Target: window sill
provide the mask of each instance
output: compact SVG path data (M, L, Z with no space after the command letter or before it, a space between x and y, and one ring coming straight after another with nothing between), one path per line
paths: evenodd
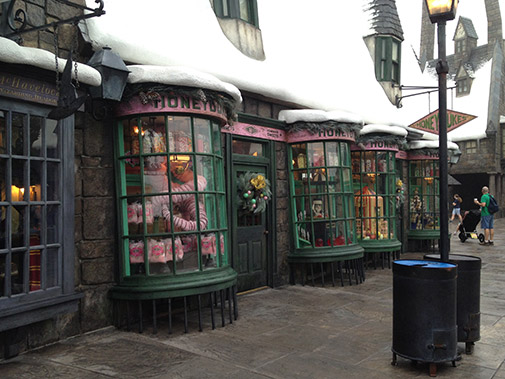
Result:
M75 293L68 295L62 295L52 298L20 305L4 310L0 310L0 332L12 329L30 324L52 318L59 314L76 312L78 309L78 302L83 297L83 293Z

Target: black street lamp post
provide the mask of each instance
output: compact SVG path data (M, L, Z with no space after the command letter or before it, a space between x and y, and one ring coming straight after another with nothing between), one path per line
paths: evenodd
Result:
M449 258L449 233L448 224L449 220L448 203L448 160L447 137L447 74L449 70L448 64L446 60L446 31L445 33L446 22L455 18L458 0L425 0L431 22L437 24L438 54L438 61L436 66L436 70L439 77L439 172L440 194L440 254L442 262L448 262Z

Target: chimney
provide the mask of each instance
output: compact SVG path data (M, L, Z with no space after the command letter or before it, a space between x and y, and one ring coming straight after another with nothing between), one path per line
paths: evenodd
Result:
M435 25L431 23L425 4L425 0L421 0L422 12L421 38L420 43L420 48L419 63L422 70L424 70L426 63L427 62L434 59L434 52L435 30Z
M488 24L488 52L491 56L493 54L494 48L497 42L502 42L503 40L502 22L500 8L499 4L499 0L485 0L485 4Z

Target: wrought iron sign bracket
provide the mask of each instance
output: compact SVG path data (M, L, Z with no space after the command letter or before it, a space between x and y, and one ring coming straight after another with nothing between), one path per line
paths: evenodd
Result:
M395 104L397 108L401 108L402 106L402 99L419 95L428 94L435 92L438 92L438 87L424 86L407 86L399 85L401 86L397 86L403 91L410 90L427 90L425 91L416 93L408 95L402 96L396 95L396 99ZM457 85L456 85L452 87L448 87L447 89L452 89L457 88Z
M14 11L15 0L8 0L9 4L3 3L2 6L2 13L0 16L0 36L3 37L13 39L13 37L18 37L22 34L36 31L43 30L65 24L76 24L82 20L94 17L98 17L106 13L103 9L104 5L103 0L95 0L95 3L99 4L98 8L94 9L64 0L56 0L57 2L89 12L80 16L73 17L38 26L31 27L27 29L28 14L22 9L18 9ZM16 23L20 24L17 27Z

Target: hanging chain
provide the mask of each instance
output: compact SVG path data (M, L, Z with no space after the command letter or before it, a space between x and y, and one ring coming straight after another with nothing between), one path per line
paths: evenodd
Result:
M53 39L55 54L55 63L56 79L56 83L57 91L59 94L60 88L59 65L58 63L59 48L58 43L59 45L58 36L58 26L55 26L54 29Z
M73 45L71 48L73 52L74 61L75 81L75 87L79 89L78 70L78 29L77 24L74 24L75 32L74 34Z

